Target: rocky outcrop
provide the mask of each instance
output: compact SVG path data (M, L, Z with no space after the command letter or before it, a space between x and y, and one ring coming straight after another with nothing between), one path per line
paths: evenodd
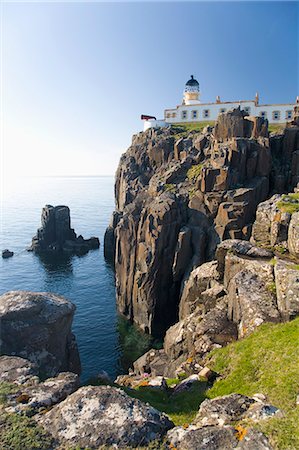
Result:
M42 209L41 222L42 227L38 229L37 234L33 239L29 251L33 251L37 253L48 252L65 252L65 253L81 255L87 253L89 250L99 248L99 239L95 237L89 239L85 239L81 236L77 236L75 232L71 227L70 216L70 209L66 206L55 206L47 205Z
M237 240L224 240L217 248L215 261L205 263L193 270L183 285L180 308L180 320L168 329L165 336L163 350L151 350L137 360L134 364L135 373L147 372L157 376L165 376L174 377L181 373L199 373L205 362L205 355L213 349L226 345L235 340L251 334L257 327L266 322L279 322L290 319L299 314L299 281L297 265L273 256L273 251L257 247L247 241Z
M89 386L81 388L50 411L37 418L38 423L44 427L57 439L62 443L70 445L97 449L101 446L114 446L118 448L127 447L132 448L146 446L152 441L160 439L173 425L166 415L136 399L131 398L120 389L104 386L94 387Z
M279 252L288 252L296 258L299 258L299 193L295 192L287 195L275 195L268 200L258 205L256 216L252 231L252 242L265 246L270 246Z
M271 191L279 190L274 182L273 173L275 164L286 157L286 152L293 153L297 144L295 125L279 137L269 137L266 120L247 116L238 109L221 115L214 129L210 127L200 133L194 132L184 135L182 131L170 127L158 130L152 129L133 137L132 145L122 157L117 171L115 188L116 210L105 236L105 254L115 262L118 307L121 313L137 323L142 329L155 335L163 335L168 327L193 310L193 306L180 301L181 292L192 270L213 258L217 244L226 239L242 239L249 240L257 206L268 198ZM284 186L294 187L295 177L287 175L283 182ZM217 287L208 285L206 290Z
M52 376L63 371L71 371L80 374L80 361L75 338L71 331L72 323L75 307L71 302L60 296L49 293L39 293L23 291L12 291L0 296L1 350L2 354L18 356L29 360L37 366L41 377Z

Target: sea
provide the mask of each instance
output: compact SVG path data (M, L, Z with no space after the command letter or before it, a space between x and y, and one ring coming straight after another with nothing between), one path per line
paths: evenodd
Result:
M130 365L131 347L136 351L136 340L140 348L140 354L147 349L148 343L147 337L143 337L117 314L115 292L115 280L113 268L105 260L103 252L104 234L114 208L114 177L25 177L5 183L1 191L1 213L0 246L1 250L8 248L15 253L10 259L0 259L0 294L13 290L25 290L41 292L51 292L65 296L77 306L73 324L73 331L76 336L82 364L82 380L86 381L97 376L104 369L113 380L118 374L125 372ZM40 225L42 207L47 204L69 206L71 214L71 225L77 234L86 238L97 236L100 240L100 248L83 256L63 257L42 257L27 251L32 239Z

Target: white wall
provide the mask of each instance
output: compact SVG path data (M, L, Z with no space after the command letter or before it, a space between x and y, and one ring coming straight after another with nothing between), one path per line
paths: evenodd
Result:
M156 128L165 127L167 125L165 121L163 120L144 120L144 127L143 131L145 131L150 128Z
M242 101L240 102L214 103L206 104L180 105L173 109L169 109L165 110L164 117L167 123L187 122L210 121L215 121L222 109L229 110L241 106L241 109L250 108L249 115L260 116L262 111L267 111L267 118L270 123L283 123L291 119L286 119L286 111L293 110L294 104L274 105L258 105L256 106L254 101ZM274 120L272 115L274 111L280 111L280 120ZM204 110L209 110L209 117L204 117ZM187 112L187 117L183 119L182 114L183 110ZM192 111L197 111L197 118L193 118ZM176 113L176 117L167 117L167 114L171 114Z

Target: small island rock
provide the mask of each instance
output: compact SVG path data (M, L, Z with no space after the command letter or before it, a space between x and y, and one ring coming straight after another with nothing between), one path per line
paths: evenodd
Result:
M37 253L52 252L61 252L80 255L87 253L90 250L99 248L100 244L98 237L92 237L88 239L84 239L81 235L78 238L73 228L71 228L70 209L66 206L57 206L47 205L42 209L41 220L41 227L37 231L37 235L32 239L32 243L28 250Z

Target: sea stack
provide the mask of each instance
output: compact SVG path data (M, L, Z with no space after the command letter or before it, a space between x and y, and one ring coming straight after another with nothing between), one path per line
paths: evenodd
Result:
M80 255L87 253L89 250L99 248L100 244L98 237L92 237L88 239L84 239L81 235L78 238L73 228L71 228L70 210L68 206L57 206L47 205L42 209L41 220L41 227L37 231L37 235L33 237L31 247L27 250L37 253L52 252L61 252Z

